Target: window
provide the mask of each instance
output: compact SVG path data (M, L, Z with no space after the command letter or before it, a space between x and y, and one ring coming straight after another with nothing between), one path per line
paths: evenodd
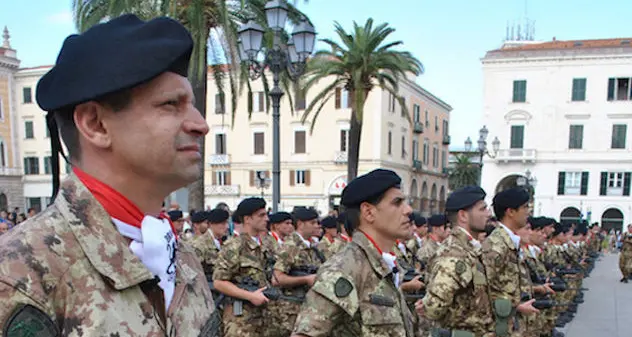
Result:
M428 110L425 110L425 127L428 128L429 126L429 114Z
M615 189L622 188L623 184L623 172L610 172L608 176L608 189Z
M213 179L213 185L222 185L222 186L226 185L230 185L229 178L229 172L227 171L215 171L214 174L215 172Z
M420 117L421 119L420 112L420 106L416 104L413 105L414 122L420 122Z
M435 132L436 134L439 130L439 123L438 116L435 116Z
M630 100L632 96L631 89L632 89L630 84L631 78L608 78L608 86L607 99L608 101L621 100Z
M347 152L348 150L348 130L340 130L340 151L343 152Z
M298 91L295 96L295 110L305 110L306 108L306 94L304 90L298 90Z
M393 112L395 111L396 99L395 95L389 92L388 109L389 112Z
M406 117L405 109L406 103L406 98L402 97L402 103L400 107L401 115L401 117Z
M613 125L613 126L611 146L612 149L625 149L626 147L626 139L627 125L623 124L617 124Z
M32 139L34 138L34 134L33 121L26 121L24 122L25 128L25 138L28 139Z
M227 153L226 134L220 133L215 135L215 154L225 154Z
M215 114L224 114L225 112L225 95L221 93L219 93L215 95Z
M419 151L418 146L419 148L418 140L414 139L413 139L412 146L412 156L414 161L418 161L419 160L418 153Z
M437 144L435 144L433 145L432 160L432 164L434 168L437 168L438 166L438 148Z
M310 170L290 170L290 186L301 185L309 186L310 184Z
M522 125L513 125L511 127L510 144L510 148L515 149L521 149L523 148L524 134L524 126Z
M588 185L589 172L558 172L558 195L587 195Z
M583 125L570 125L569 136L569 149L582 149L583 145Z
M45 157L44 158L44 173L47 174L52 174L52 158L51 156L47 156Z
M32 91L31 87L23 87L23 103L25 104L32 103Z
M294 134L294 153L298 154L302 154L306 153L306 131L295 131Z
M585 101L586 89L586 78L575 78L574 80L573 78L572 91L572 96L571 100L574 101Z
M601 172L600 195L605 196L630 196L631 178L631 172Z
M388 154L391 155L392 153L392 133L390 130L388 133L387 142L387 146Z
M447 160L446 151L442 149L441 156L442 169L445 169L447 166Z
M424 140L423 151L423 161L426 166L429 162L429 143L428 139L426 139Z
M254 154L257 155L261 155L265 154L264 139L264 132L256 132L252 135L254 135Z
M38 157L25 157L24 160L24 165L25 175L35 175L39 174L39 162Z
M406 156L407 154L405 144L406 146L406 141L405 136L402 136L401 141L401 156L403 159L407 157Z
M26 198L27 204L27 209L34 208L37 214L38 213L40 212L42 207L41 202L41 198L39 197L29 197L31 198Z
M350 108L350 102L349 95L348 91L342 88L336 88L335 91L335 108L337 109L346 108Z
M295 183L298 185L304 185L305 183L305 175L306 171L304 170L296 170L295 173Z
M251 92L252 98L251 112L264 112L265 102L264 92L263 91L259 91L257 92Z
M5 146L4 142L0 139L0 167L5 167L7 166L7 162L5 154Z
M526 102L526 84L527 84L526 80L517 80L513 81L513 100L511 100L515 103L522 103Z
M444 138L449 135L449 124L448 120L443 120L443 134Z

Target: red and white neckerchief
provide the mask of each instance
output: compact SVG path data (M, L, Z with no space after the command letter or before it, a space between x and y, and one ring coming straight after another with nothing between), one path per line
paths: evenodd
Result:
M283 244L284 242L280 237L278 234L273 231L270 232L270 233L273 238L280 244Z
M163 291L167 311L173 298L175 288L177 239L175 228L169 218L161 215L157 217L143 214L141 210L128 199L117 191L84 172L77 167L73 167L73 171L79 179L108 213L121 235L131 240L129 247L133 254L138 257L151 273L159 278L159 286Z
M415 238L417 242L419 248L421 248L423 244L423 239L420 237L419 237L418 233L414 233Z
M463 231L468 238L469 241L475 248L480 249L482 246L479 240L473 238L473 237L468 231L463 228L459 226L455 226L458 228Z
M330 244L333 243L334 243L334 238L328 235L323 236L328 240Z
M353 240L350 237L344 234L340 234L341 239L347 242L351 242Z
M213 241L215 245L218 250L221 250L221 243L222 245L221 239L217 239L210 229L207 231L213 240Z
M399 240L396 240L397 247L399 248L402 253L402 254L406 255L406 253L407 251L405 246L404 243Z
M393 272L393 280L397 288L399 287L400 281L399 277L397 277L397 273L398 269L397 270L396 255L392 252L383 252L379 247L372 237L360 230L357 230L361 233L369 240L376 249L383 259L388 268Z

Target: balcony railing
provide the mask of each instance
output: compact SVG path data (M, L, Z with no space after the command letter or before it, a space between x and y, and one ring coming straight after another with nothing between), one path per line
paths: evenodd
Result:
M444 135L443 138L443 142L442 140L443 145L449 145L451 141L451 139L450 135Z
M348 152L344 151L336 151L334 157L334 163L339 164L346 164L348 160Z
M420 134L423 133L423 124L421 122L417 121L413 123L413 129L414 133Z
M13 167L0 167L0 175L3 176L19 176L23 175L23 172L21 168Z
M413 160L412 166L414 170L421 170L422 168L422 164L421 160Z
M238 185L205 185L205 195L213 195L234 196L238 196L240 193L240 186Z
M535 162L537 153L536 149L502 149L498 151L496 156L496 160L500 162Z
M209 158L209 163L211 166L222 165L228 165L230 162L230 155L226 154L211 154Z

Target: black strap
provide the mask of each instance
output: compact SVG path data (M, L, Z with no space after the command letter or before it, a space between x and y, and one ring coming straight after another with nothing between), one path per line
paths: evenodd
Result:
M46 116L47 126L50 134L51 146L51 163L53 190L52 189L51 203L54 202L59 190L60 186L60 178L59 155L61 154L65 161L70 162L66 156L63 151L59 135L59 131L54 116L54 112L48 112Z
M317 257L320 261L322 263L324 263L326 259L325 258L322 252L314 246L309 247L312 249Z

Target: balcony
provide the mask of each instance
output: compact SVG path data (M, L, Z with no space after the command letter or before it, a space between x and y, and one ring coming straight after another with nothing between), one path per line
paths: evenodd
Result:
M337 164L346 164L348 160L348 152L344 151L336 151L335 154L334 159L334 163Z
M450 171L448 167L444 167L443 169L442 167L442 174L445 175L449 175Z
M449 145L451 141L451 139L450 135L444 135L443 137L442 144L445 145Z
M0 176L22 176L23 174L23 172L21 168L13 167L0 167Z
M420 171L422 168L422 164L421 160L415 160L414 158L412 165L413 169L417 171Z
M238 185L205 185L204 192L205 195L212 195L233 196L238 196L240 193L240 186Z
M423 124L421 122L417 121L415 121L413 125L413 132L419 134L423 133Z
M536 149L502 149L497 152L496 158L496 162L520 162L524 163L531 162L535 162L536 158Z
M212 166L225 165L229 165L230 163L230 155L226 154L211 154L209 158L209 164Z

